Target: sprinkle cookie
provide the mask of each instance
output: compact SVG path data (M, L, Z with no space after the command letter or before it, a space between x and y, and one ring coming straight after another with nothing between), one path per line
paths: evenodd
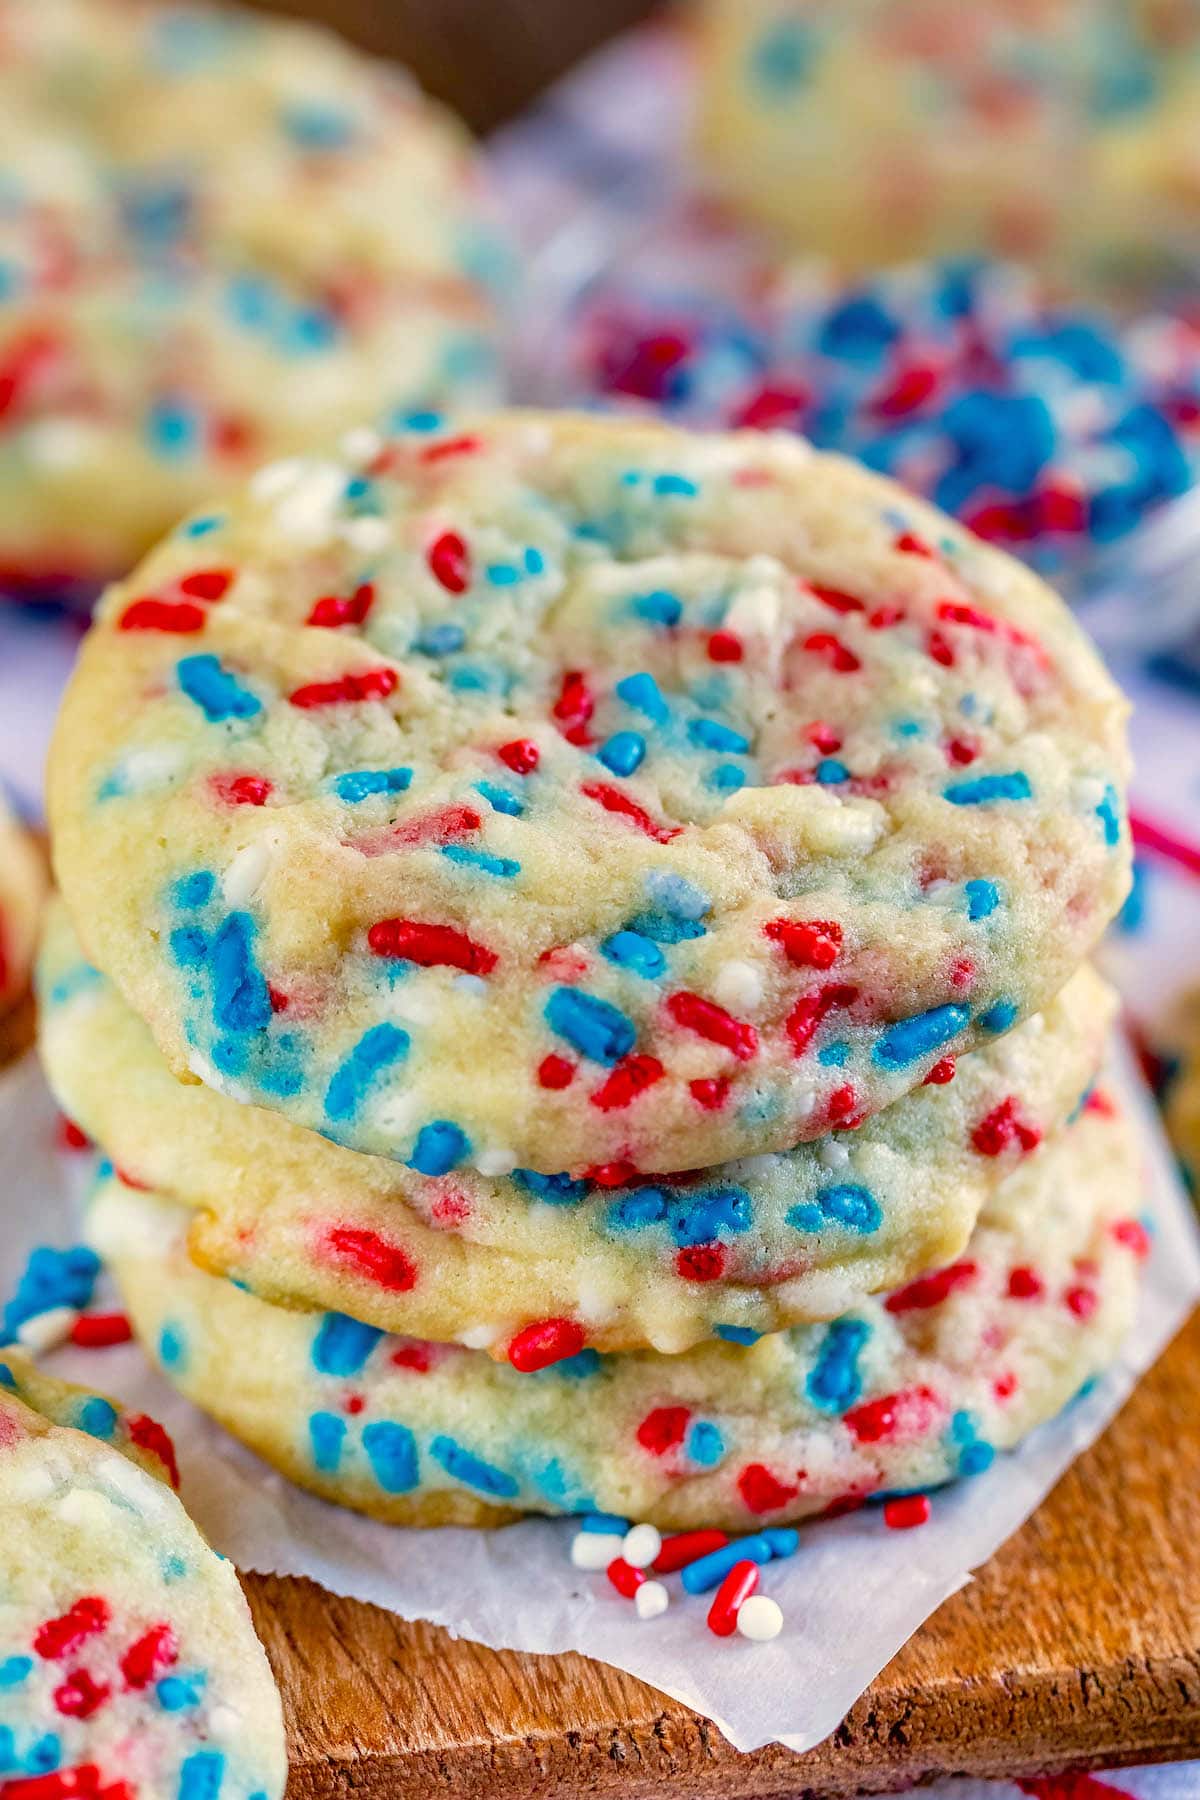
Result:
M286 1758L279 1698L233 1567L208 1548L167 1485L176 1479L170 1439L151 1419L119 1412L108 1400L43 1375L10 1350L0 1360L0 1791L20 1800L275 1800L285 1790Z
M65 1111L113 1158L127 1183L159 1189L197 1209L189 1240L196 1260L272 1301L346 1312L385 1330L471 1346L528 1369L570 1357L585 1347L678 1352L714 1335L740 1341L803 1319L834 1316L865 1294L891 1287L961 1254L986 1195L1067 1118L1096 1074L1113 1010L1111 994L1089 969L1081 970L1046 1010L999 1041L937 1071L939 1078L852 1132L686 1177L617 1186L524 1170L489 1178L469 1169L429 1179L387 1160L349 1153L273 1116L171 1076L145 1029L107 983L84 963L60 905L52 913L39 972L43 1060Z
M355 455L273 464L225 509L184 526L106 598L68 693L52 756L51 805L59 880L88 954L148 1022L174 1070L423 1174L679 1170L788 1147L868 1116L921 1082L941 1059L997 1037L1049 1000L1093 945L1127 889L1125 703L1064 607L1033 575L884 481L784 434L689 435L649 425L521 413L362 443Z
M465 135L398 72L370 61L316 29L227 11L98 0L0 0L0 586L87 589L126 570L181 514L231 485L264 458L306 447L372 416L448 401L491 404L498 395L496 302L487 285L499 257L476 194Z
M290 1478L332 1500L396 1523L493 1523L515 1512L609 1512L671 1529L797 1519L889 1491L922 1488L985 1470L996 1455L1053 1415L1112 1360L1133 1316L1137 1256L1145 1250L1136 1144L1106 1098L1094 1094L1078 1120L995 1191L963 1258L884 1297L861 1302L834 1321L769 1336L750 1347L716 1343L678 1357L582 1355L552 1368L525 1374L459 1348L388 1336L340 1314L310 1315L278 1309L197 1269L186 1254L187 1213L160 1197L103 1180L92 1204L90 1234L113 1269L140 1338L180 1389Z
M0 796L0 1016L6 1013L27 994L42 906L46 891L46 878L43 861L23 827L13 818Z

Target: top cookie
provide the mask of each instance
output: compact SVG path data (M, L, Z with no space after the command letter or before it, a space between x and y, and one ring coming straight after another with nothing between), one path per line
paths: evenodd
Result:
M1042 1005L1088 951L1127 890L1124 702L1062 604L1030 573L881 479L784 435L705 436L567 415L513 414L357 446L358 455L272 465L232 504L182 528L106 599L69 691L52 758L51 805L59 879L87 951L150 1025L174 1069L430 1176L456 1167L674 1170L787 1147L878 1109L919 1082L942 1057L986 1041Z
M429 403L489 404L498 396L495 306L483 278L496 269L496 249L475 192L466 136L400 73L359 55L321 31L229 11L143 5L131 0L0 0L0 579L6 584L91 584L122 573L187 510L234 483L266 457L308 447L372 414Z
M52 1379L6 1350L0 1364L0 1788L6 1793L170 1800L275 1800L285 1788L286 1757L279 1697L232 1565L211 1550L164 1482L174 1472L169 1438L151 1419L124 1415L107 1399Z

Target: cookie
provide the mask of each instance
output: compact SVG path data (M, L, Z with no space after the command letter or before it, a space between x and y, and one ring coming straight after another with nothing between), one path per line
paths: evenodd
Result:
M0 1357L0 1779L4 1791L46 1795L134 1795L143 1800L273 1800L284 1793L286 1761L280 1700L234 1569L208 1547L169 1488L176 1476L170 1440L154 1420L122 1413L107 1399L48 1377L8 1349Z
M744 213L853 272L925 254L1001 253L1091 277L1139 279L1185 265L1187 241L1196 224L1194 121L1200 53L1200 24L1193 6L1156 5L1153 0L1057 0L1026 7L1008 0L898 0L893 4L800 4L792 0L709 0L700 10L699 146L711 181Z
M46 875L43 860L24 827L12 816L0 795L0 1017L22 1000L28 991L41 913L46 893Z
M0 7L0 272L0 583L8 587L89 588L125 571L182 514L242 479L259 461L309 446L373 416L451 402L492 403L499 396L497 295L489 287L503 257L479 198L465 134L400 74L308 26L226 11L97 0L4 0Z
M340 1314L311 1315L277 1308L197 1269L186 1253L188 1213L160 1196L103 1179L93 1201L89 1230L115 1275L142 1342L180 1389L292 1480L334 1501L396 1523L492 1523L512 1512L608 1511L674 1529L797 1519L888 1491L923 1488L977 1472L1060 1409L1113 1359L1134 1314L1137 1257L1146 1246L1136 1144L1109 1101L1095 1094L1076 1123L1018 1168L990 1199L964 1257L884 1297L861 1301L831 1323L793 1328L746 1347L716 1343L673 1358L646 1352L604 1357L590 1351L540 1372L523 1373L465 1349L388 1336Z
M1193 1192L1200 1194L1200 991L1188 997L1173 1023L1173 1034L1178 1046L1176 1058L1177 1067L1167 1091L1165 1116L1168 1132Z
M65 1112L111 1156L129 1183L156 1188L196 1209L188 1239L196 1260L273 1302L341 1311L386 1330L484 1349L525 1367L567 1358L583 1348L682 1351L713 1335L755 1335L807 1318L834 1316L865 1294L892 1287L961 1253L987 1193L1066 1119L1096 1074L1113 1008L1112 995L1089 969L1082 970L1045 1011L859 1127L786 1152L718 1167L696 1178L612 1187L526 1171L488 1178L469 1170L427 1179L391 1161L349 1153L262 1111L171 1076L146 1030L103 979L84 963L62 907L51 914L39 971L43 1062Z
M182 528L106 598L68 692L52 755L51 806L58 877L87 952L150 1025L173 1070L423 1174L679 1170L787 1148L869 1115L919 1084L942 1057L985 1043L1044 1005L1085 956L1127 889L1125 703L1063 605L1032 574L877 477L782 434L695 435L608 419L512 413L446 431L408 431L349 456L274 464L214 518Z

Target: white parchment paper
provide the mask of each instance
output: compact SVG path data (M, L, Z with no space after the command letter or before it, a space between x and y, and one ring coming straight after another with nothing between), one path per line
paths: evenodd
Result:
M621 1667L707 1715L743 1751L774 1740L801 1751L822 1740L913 1631L1026 1518L1069 1464L1102 1430L1200 1296L1200 1259L1193 1220L1148 1098L1124 1058L1119 1077L1137 1111L1146 1147L1146 1207L1156 1229L1136 1332L1119 1366L1082 1400L983 1476L935 1495L932 1520L917 1531L891 1532L876 1508L804 1529L799 1554L766 1570L763 1586L785 1610L785 1632L770 1645L715 1639L705 1630L705 1600L686 1598L672 1578L673 1603L666 1615L643 1623L600 1575L579 1574L569 1564L570 1522L531 1521L494 1532L396 1530L339 1510L289 1486L171 1390L134 1348L59 1351L47 1361L62 1374L114 1394L162 1419L177 1441L186 1503L213 1543L246 1569L307 1576L335 1591L437 1623L485 1644L537 1652L576 1650ZM35 1243L66 1245L78 1239L76 1201L87 1159L57 1150L57 1114L32 1058L0 1081L0 1135L4 1166L0 1204L0 1295L8 1295Z

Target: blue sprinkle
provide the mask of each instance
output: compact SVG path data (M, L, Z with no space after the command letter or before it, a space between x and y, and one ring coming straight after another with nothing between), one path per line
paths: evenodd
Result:
M517 1168L512 1171L511 1178L514 1184L548 1204L557 1205L573 1204L585 1198L590 1190L587 1180L573 1178L565 1173L544 1174L530 1169Z
M180 535L192 539L201 538L212 534L220 529L225 522L222 514L208 514L190 520L181 527Z
M523 554L523 562L526 573L536 575L543 573L545 569L545 559L541 551L534 547L527 547Z
M111 1403L101 1396L89 1396L80 1407L77 1424L81 1431L101 1441L111 1441L116 1429L119 1416Z
M377 1421L366 1426L362 1433L362 1444L380 1487L387 1493L407 1493L419 1484L416 1440L408 1428L393 1421Z
M208 954L208 938L202 930L196 927L177 927L170 933L169 944L172 955L179 967L193 970L203 964Z
M0 1386L11 1391L17 1391L18 1384L11 1368L6 1364L0 1362Z
M676 917L690 921L700 921L711 909L712 903L708 895L681 875L663 871L656 871L647 875L645 882L646 892L653 904Z
M601 954L610 962L619 967L628 969L648 979L653 979L664 973L667 963L662 951L652 939L630 929L623 929L604 939L600 945Z
M998 1001L979 1015L978 1022L982 1028L992 1033L1000 1033L1008 1030L1017 1018L1018 1009L1015 1003L1004 1001Z
M195 909L205 906L212 897L216 886L216 877L211 871L199 870L180 878L174 884L170 894L174 903L180 909Z
M718 792L731 792L738 791L746 785L747 773L735 763L723 763L716 766L708 775L706 785Z
M486 573L489 582L495 586L510 586L515 584L521 579L521 571L511 564L503 563L495 563L487 566Z
M607 1066L612 1066L632 1050L636 1041L636 1030L632 1022L616 1007L604 1000L568 987L558 987L546 1003L544 1015L552 1031L567 1040L579 1053Z
M155 1692L158 1703L165 1712L177 1712L200 1704L202 1679L190 1679L177 1676L166 1676L156 1683Z
M967 899L968 918L974 922L989 917L1001 904L999 887L992 881L978 878L969 880L964 885L964 893Z
M513 792L485 780L475 783L476 789L496 811L508 816L519 817L524 814L524 804Z
M32 1658L14 1654L0 1664L0 1689L8 1689L19 1685L27 1678L33 1667Z
M328 150L344 148L353 140L356 134L353 120L343 111L325 102L310 100L292 102L283 109L282 122L287 134L304 149Z
M749 1560L761 1566L769 1562L772 1554L769 1543L763 1535L752 1535L736 1540L698 1559L684 1568L681 1574L682 1585L689 1594L696 1595L717 1587L732 1567L740 1561Z
M731 1186L706 1192L694 1199L680 1199L672 1224L672 1234L675 1242L680 1248L713 1242L724 1235L739 1235L750 1229L753 1223L753 1207L749 1193L742 1188Z
M313 1343L311 1358L314 1367L320 1374L342 1378L353 1376L361 1372L383 1333L379 1329L336 1312L324 1314Z
M516 1498L519 1493L519 1484L512 1476L477 1457L450 1437L439 1435L431 1443L430 1452L436 1462L453 1478L486 1494L499 1498Z
M751 1328L724 1324L719 1324L714 1327L714 1335L721 1340L744 1347L750 1347L758 1341L763 1334Z
M617 776L627 776L633 774L644 760L646 753L645 739L638 733L623 730L609 738L597 752L598 759Z
M502 878L512 878L520 872L521 865L518 861L457 845L442 846L441 855L456 864L477 868L482 872Z
M969 1021L969 1010L961 1005L946 1004L892 1025L878 1039L872 1051L872 1058L879 1065L895 1069L904 1068L948 1042L964 1029Z
M1032 788L1027 775L1022 770L1009 773L986 775L949 784L943 791L945 799L955 806L970 806L986 804L997 801L1014 801L1031 799Z
M607 1513L589 1513L578 1519L578 1527L582 1532L600 1535L625 1535L630 1528L629 1521L619 1516Z
M146 421L146 433L151 446L158 455L170 460L179 460L187 457L195 451L200 437L200 423L196 411L179 400L162 399L152 403Z
M252 947L255 934L254 922L246 912L229 914L212 939L209 956L213 993L213 1015L220 1029L234 1034L264 1030L271 1022L272 1010L268 984L255 964Z
M760 1534L765 1538L771 1549L773 1559L781 1559L795 1554L799 1546L799 1532L793 1527L768 1527Z
M686 1453L690 1460L703 1467L713 1467L720 1463L726 1452L723 1436L716 1425L708 1421L697 1421L689 1429L685 1444Z
M697 483L679 474L667 472L656 475L652 484L654 493L658 496L695 497L699 491Z
M781 17L773 21L753 46L751 57L751 67L754 80L772 98L790 98L808 79L817 51L817 34L810 22L799 18Z
M629 922L627 929L661 944L673 945L682 941L693 940L705 935L705 928L699 921L679 917L667 912L648 911L635 915Z
M206 653L188 656L178 662L176 672L181 691L202 710L209 722L215 723L252 717L262 710L262 702L225 670L215 655Z
M336 1415L327 1411L320 1411L311 1415L309 1422L309 1434L314 1466L319 1471L325 1473L336 1473L339 1467L347 1429L346 1422Z
M609 1207L606 1215L608 1225L615 1230L638 1230L663 1221L667 1217L668 1206L666 1194L661 1188L643 1187L632 1191L615 1200Z
M573 1356L559 1361L540 1372L552 1378L585 1379L598 1373L602 1366L602 1359L599 1352L590 1347L586 1347Z
M870 1334L869 1327L862 1320L842 1319L833 1322L827 1329L818 1350L816 1360L807 1377L805 1386L807 1395L813 1405L825 1412L842 1414L855 1404L861 1393L862 1383L857 1364L859 1355Z
M99 1258L89 1247L77 1246L64 1250L40 1245L31 1252L12 1298L4 1308L2 1323L4 1341L12 1341L25 1321L60 1306L82 1311L90 1304L100 1268Z
M676 595L666 590L656 590L633 599L632 610L635 615L650 624L671 628L677 626L683 614L683 604Z
M844 1067L849 1059L851 1052L851 1046L845 1041L838 1041L824 1047L817 1053L817 1061L821 1066L830 1067Z
M355 804L378 794L398 794L407 791L412 781L412 769L407 767L397 767L392 769L351 771L336 777L333 784L335 793L344 801Z
M60 1739L54 1732L44 1734L34 1742L26 1753L24 1762L22 1766L25 1772L33 1774L44 1774L57 1770L60 1766L62 1758L62 1748Z
M219 1751L203 1750L190 1754L181 1769L178 1793L178 1800L218 1800L225 1767L225 1758Z
M900 719L895 721L892 727L893 735L900 741L921 738L925 732L925 727L919 720L911 719Z
M471 1141L458 1125L449 1121L435 1121L421 1127L408 1166L429 1178L446 1174L471 1153Z
M670 715L668 706L653 676L644 670L624 678L616 684L615 692L618 697L635 710L642 713L656 725L664 725L669 721Z
M818 783L822 785L837 785L850 779L850 771L844 763L834 758L824 758L817 764L814 772Z
M407 1054L410 1041L407 1033L394 1024L383 1022L369 1029L331 1077L325 1097L325 1112L330 1121L339 1122L352 1118L368 1088L383 1069Z
M1105 789L1104 794L1095 811L1103 826L1105 844L1111 848L1119 844L1121 833L1121 810L1119 798L1114 787L1110 784Z
M701 748L722 753L742 754L748 752L751 746L748 737L717 720L709 718L692 719L686 728L689 741Z
M170 1369L178 1368L185 1361L186 1351L186 1339L181 1327L168 1321L160 1330L158 1347L159 1359L165 1368Z
M801 1203L791 1208L786 1216L787 1222L795 1228L805 1230L818 1230L828 1223L834 1223L865 1233L877 1230L882 1222L882 1209L868 1188L858 1184L834 1184L820 1190L811 1203Z
M984 1440L976 1440L964 1447L959 1459L959 1472L966 1477L983 1473L991 1466L996 1454L994 1446Z

